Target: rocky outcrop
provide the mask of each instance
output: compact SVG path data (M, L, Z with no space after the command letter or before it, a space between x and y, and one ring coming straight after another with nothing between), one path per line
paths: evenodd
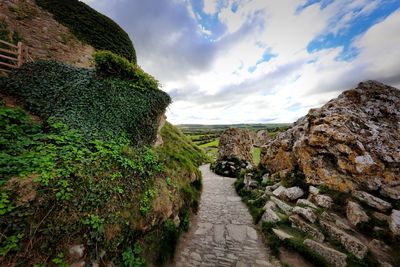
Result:
M374 81L362 82L354 89L344 92L336 99L330 101L319 109L313 109L304 117L298 120L289 131L281 133L272 141L262 148L261 155L261 163L273 172L288 171L294 171L297 166L305 175L306 182L316 185L324 184L332 188L344 191L365 187L374 190L400 180L400 129L399 125L400 117L400 90Z
M236 158L244 161L253 162L253 146L251 134L250 130L231 128L226 130L221 134L219 142L218 159L223 160L227 158Z
M253 159L253 138L251 132L248 130L239 129L235 128L231 128L226 130L221 134L219 142L218 159L211 165L211 169L216 173L220 175L231 177L238 177L242 169L248 169L252 167Z
M17 0L5 0L0 2L0 21L4 21L10 31L18 34L23 40L24 44L30 47L30 55L35 59L40 59L47 60L52 59L75 65L81 67L91 67L92 54L95 50L92 46L82 43L71 33L69 29L56 21L50 13L37 6L33 0L27 0L23 1Z
M157 134L155 144L156 147L160 146L164 143L162 138L161 131L164 126L166 122L167 117L166 117L165 113L164 113L160 115L158 119L158 123Z
M254 139L254 145L259 146L259 147L264 145L268 143L270 141L270 137L267 130L261 130L257 132Z

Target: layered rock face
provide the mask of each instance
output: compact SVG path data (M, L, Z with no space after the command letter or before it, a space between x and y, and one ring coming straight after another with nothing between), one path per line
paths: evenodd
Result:
M323 184L335 189L346 191L358 188L380 189L388 193L400 180L400 90L374 81L362 82L354 89L343 92L338 98L330 101L321 108L310 110L308 114L297 121L291 129L278 135L275 139L263 147L261 151L261 163L274 173L278 172L285 173L292 171L298 166L304 173L307 183L318 185Z
M221 134L219 142L219 146L218 159L211 165L211 169L216 173L225 176L233 177L237 177L242 169L247 169L252 167L251 165L253 161L253 142L252 133L248 130L239 129L235 128L231 128L226 130Z
M244 160L249 162L253 162L253 145L252 141L251 132L248 130L239 129L235 128L231 128L224 131L220 137L219 146L219 152L218 159L222 159L234 157L240 160Z

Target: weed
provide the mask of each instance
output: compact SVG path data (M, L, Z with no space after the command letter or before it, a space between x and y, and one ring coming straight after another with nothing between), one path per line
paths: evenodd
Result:
M148 189L147 192L146 190L142 196L140 203L140 211L143 216L146 216L150 210L152 201L155 196L156 196L157 192L153 189Z
M64 255L63 253L59 253L56 258L55 257L52 261L55 265L56 263L58 267L66 267L70 266L64 261Z
M7 213L12 211L14 208L14 207L10 201L9 198L8 194L4 192L1 193L0 204L0 216L1 216Z
M146 262L145 261L142 257L141 255L143 251L142 247L139 243L135 243L133 251L131 247L127 247L122 254L123 266L128 267L141 267L146 266Z
M3 257L9 253L10 251L14 251L18 248L20 240L22 239L24 235L23 233L21 233L7 237L5 237L5 240L1 243L0 248L0 256Z

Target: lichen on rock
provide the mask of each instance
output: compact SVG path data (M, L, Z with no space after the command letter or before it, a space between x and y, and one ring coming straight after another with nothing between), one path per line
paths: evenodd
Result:
M311 109L307 115L301 118L287 131L280 134L261 149L261 164L267 167L273 172L292 171L298 166L304 174L307 183L318 185L326 185L332 188L344 191L360 188L377 189L400 179L400 131L399 127L400 115L400 90L374 81L361 82L355 89L343 92L339 97L330 101L319 109Z

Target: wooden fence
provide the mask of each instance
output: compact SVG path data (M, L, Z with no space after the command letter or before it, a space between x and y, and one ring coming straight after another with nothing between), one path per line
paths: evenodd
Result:
M33 61L30 55L29 47L20 42L16 45L2 40L0 40L0 73L5 73L6 74L10 72L14 69L21 67L25 62L29 61Z

